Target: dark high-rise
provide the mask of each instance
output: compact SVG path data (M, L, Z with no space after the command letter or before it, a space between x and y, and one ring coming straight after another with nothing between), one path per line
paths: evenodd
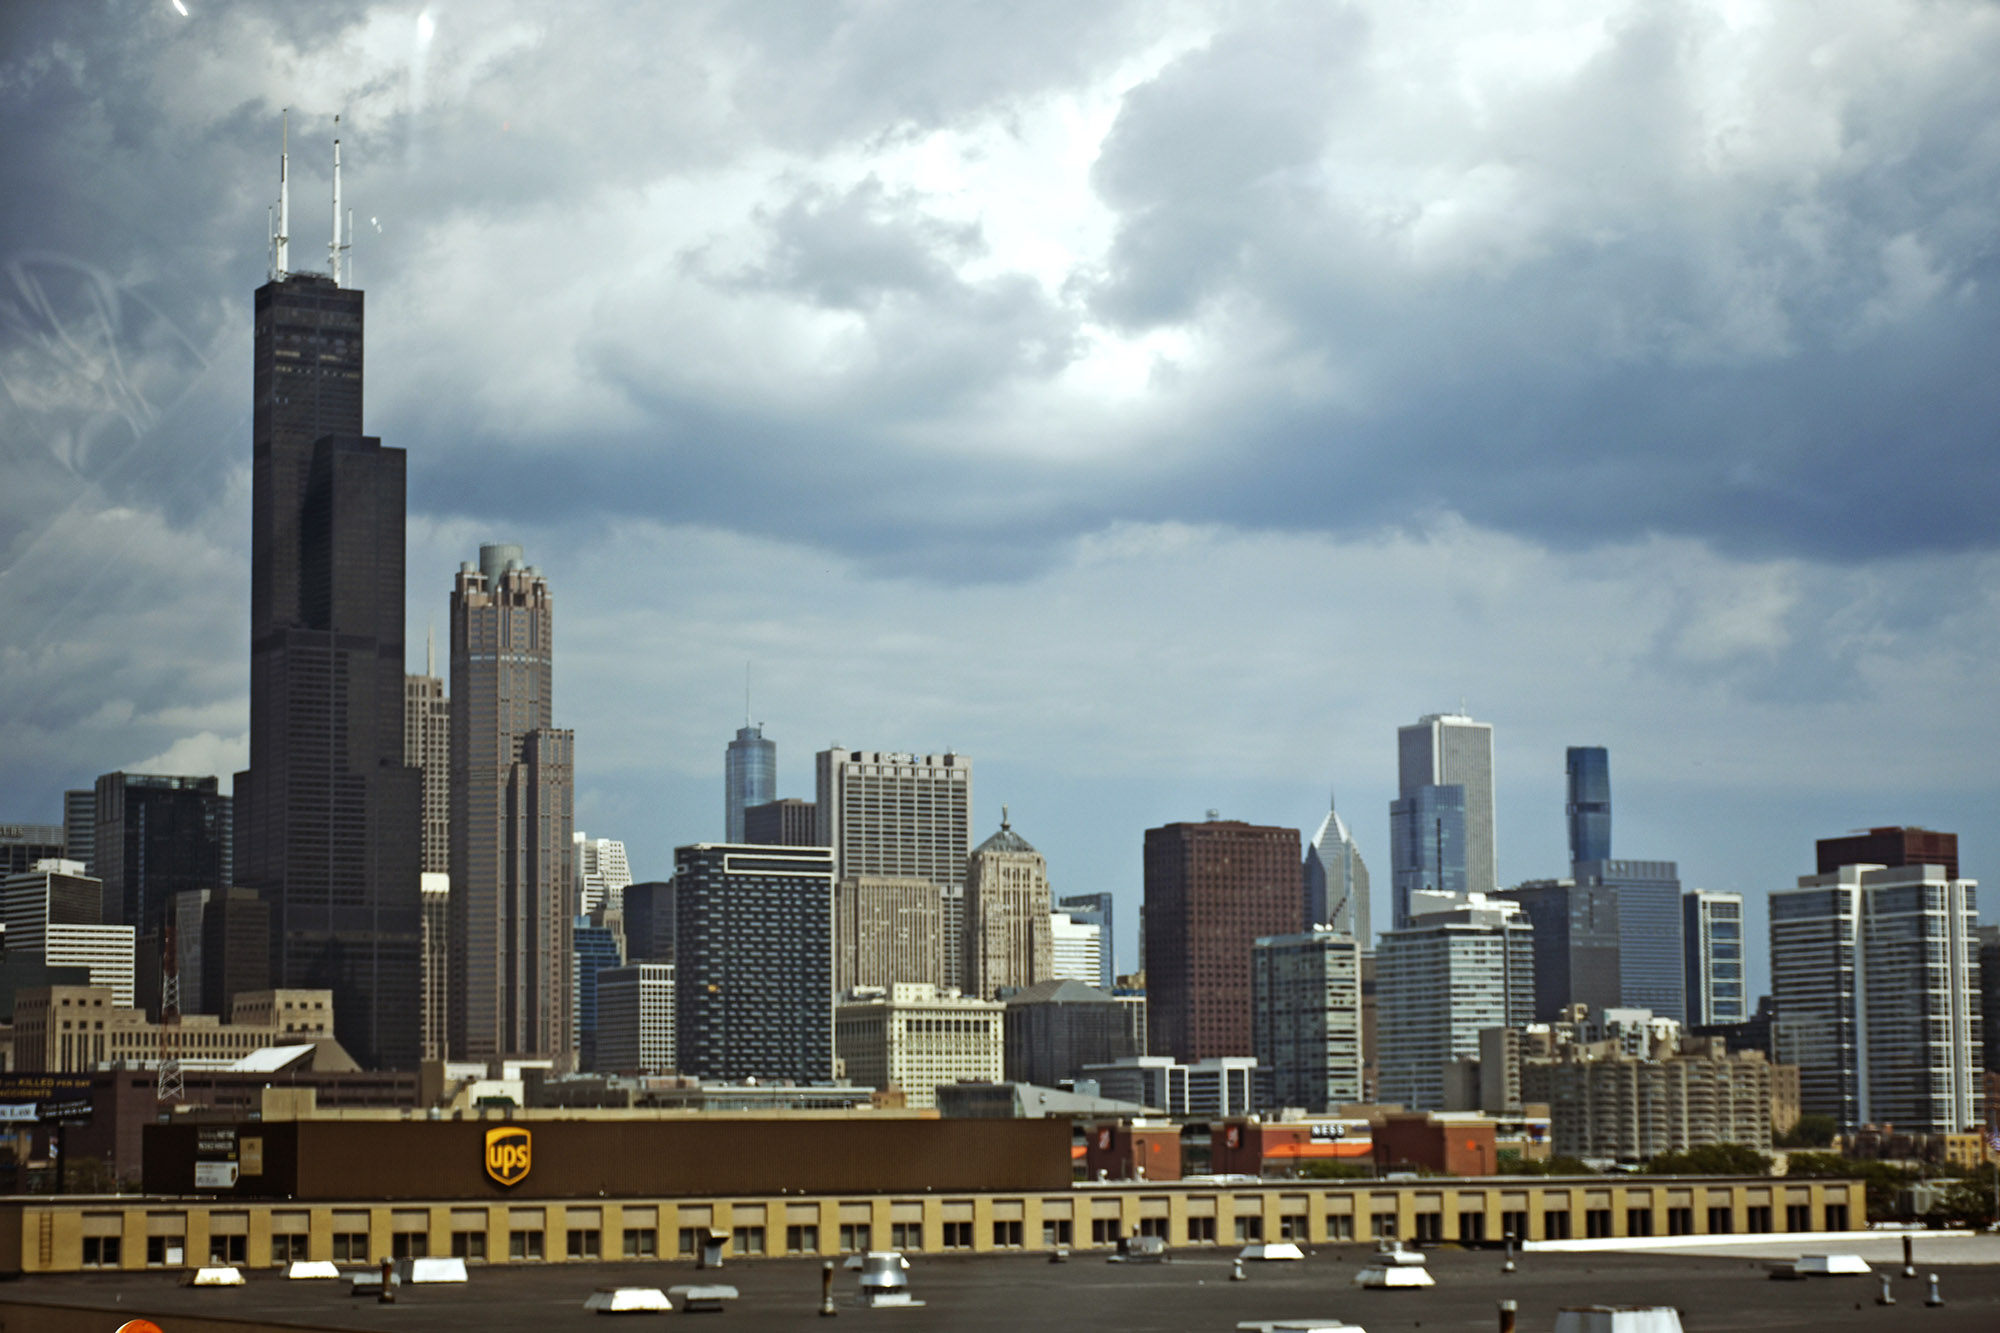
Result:
M1190 1062L1217 1056L1253 1055L1251 948L1258 937L1296 933L1302 929L1303 909L1301 836L1297 829L1251 825L1240 821L1212 820L1200 823L1182 823L1146 830L1144 846L1145 942L1150 1052Z
M1821 839L1817 842L1818 874L1831 874L1848 865L1877 865L1890 868L1936 865L1943 866L1947 881L1959 878L1958 838L1956 834L1913 827L1892 826L1872 828L1865 832L1841 837Z
M1599 883L1579 883L1569 880L1527 881L1499 894L1520 904L1532 925L1534 1021L1557 1022L1566 1007L1579 1003L1595 1009L1622 1005L1619 901L1615 891Z
M1608 753L1605 747L1573 747L1567 749L1567 798L1566 809L1571 863L1609 860L1611 856L1611 794L1608 767Z
M789 1079L803 1083L828 1079L833 1074L833 951L832 928L833 852L824 848L699 844L677 848L674 888L677 1067L684 1074L710 1080Z
M92 840L97 877L104 882L104 922L134 926L140 936L158 934L175 895L190 890L218 890L230 884L230 798L220 794L217 778L119 773L104 774L96 780L94 795L95 831Z
M421 772L404 763L405 453L362 434L363 294L329 276L291 271L281 238L270 280L254 294L250 764L235 780L236 877L271 905L273 986L332 990L336 1038L364 1066L413 1069L420 1059L420 945Z

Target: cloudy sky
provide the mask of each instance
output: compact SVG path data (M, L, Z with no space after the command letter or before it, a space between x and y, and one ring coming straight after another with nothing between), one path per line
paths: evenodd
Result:
M720 836L722 748L750 705L780 746L781 794L810 796L812 752L827 745L970 753L982 833L1007 803L1064 892L1117 891L1128 967L1145 827L1206 812L1313 829L1333 791L1385 889L1395 726L1460 704L1496 727L1502 879L1561 873L1563 747L1611 747L1618 855L1678 859L1687 884L1762 893L1812 869L1812 839L1875 823L1958 830L1968 874L1993 879L2000 778L2000 464L2000 9L1981 3L1105 3L245 4L11 4L0 22L0 821L58 819L61 791L114 768L229 774L246 759L250 295L266 274L282 109L291 108L295 268L323 263L335 113L368 313L367 428L410 452L410 664L480 541L519 540L558 594L557 721L577 729L580 828L626 839L641 877L664 875L675 843Z

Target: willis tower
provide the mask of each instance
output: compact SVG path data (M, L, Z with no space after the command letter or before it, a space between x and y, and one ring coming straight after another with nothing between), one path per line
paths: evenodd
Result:
M365 1067L414 1069L420 1060L421 966L421 771L404 763L404 615L406 454L362 433L363 293L342 282L344 251L337 139L333 183L333 233L327 274L290 271L288 154L283 157L270 280L255 292L250 717L250 768L236 777L236 874L271 906L273 986L332 990L336 1039Z

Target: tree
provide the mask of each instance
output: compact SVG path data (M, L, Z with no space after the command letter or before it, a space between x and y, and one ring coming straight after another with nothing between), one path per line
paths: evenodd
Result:
M1696 1146L1685 1151L1663 1153L1649 1160L1642 1169L1644 1174L1661 1175L1743 1175L1765 1176L1770 1172L1771 1158L1745 1145L1725 1143Z
M1895 1215L1898 1192L1920 1176L1918 1170L1880 1161L1850 1159L1836 1153L1812 1152L1795 1152L1788 1155L1787 1177L1854 1179L1862 1180L1866 1189L1866 1207L1869 1218L1886 1218Z
M1774 1137L1774 1146L1792 1148L1824 1149L1830 1147L1838 1128L1838 1122L1831 1116L1820 1114L1807 1114L1801 1116L1790 1131L1783 1135Z
M1570 1176L1598 1174L1580 1159L1566 1156L1557 1156L1541 1161L1524 1159L1512 1154L1504 1154L1500 1157L1495 1174L1513 1176Z

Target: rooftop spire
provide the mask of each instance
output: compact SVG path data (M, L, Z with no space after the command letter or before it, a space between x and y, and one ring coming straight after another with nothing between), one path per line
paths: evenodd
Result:
M342 192L340 142L338 131L340 117L337 113L334 118L336 133L333 144L332 205L332 235L329 244L329 274L336 287L343 285L343 272L345 252L350 248L351 225L343 232Z
M288 107L283 113L281 124L280 188L276 216L271 238L272 254L271 279L280 282L289 275L289 192L288 169Z

